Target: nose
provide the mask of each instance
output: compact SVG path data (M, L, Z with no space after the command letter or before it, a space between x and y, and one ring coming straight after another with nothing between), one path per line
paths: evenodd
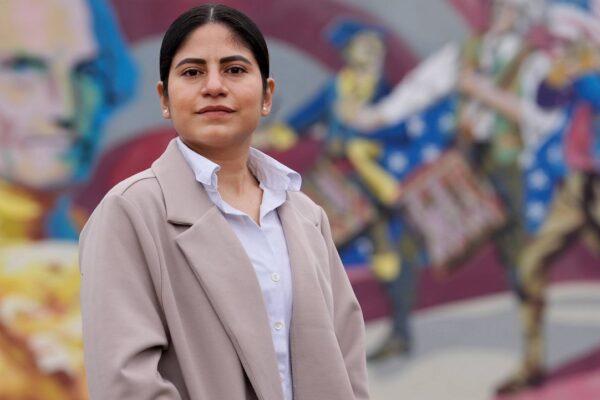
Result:
M210 70L206 73L206 77L202 89L202 94L205 96L214 97L223 96L227 94L227 89L225 84L222 78L220 71L215 69L216 70Z
M69 129L73 129L76 112L76 107L75 90L73 82L73 73L69 68L63 67L56 67L51 72L49 84L49 96L53 103L53 118L56 124L62 128Z

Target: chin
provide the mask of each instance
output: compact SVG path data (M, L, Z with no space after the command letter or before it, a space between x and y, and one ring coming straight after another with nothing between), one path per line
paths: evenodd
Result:
M244 135L232 134L229 132L210 132L212 133L199 135L195 138L190 138L182 137L182 140L186 143L199 148L205 148L226 149L242 145L247 142L251 135Z

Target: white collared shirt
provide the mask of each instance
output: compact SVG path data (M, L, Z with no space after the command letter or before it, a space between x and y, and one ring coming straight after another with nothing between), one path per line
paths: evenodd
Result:
M219 165L193 151L177 138L177 146L194 173L197 181L202 184L211 200L222 213L242 244L252 263L262 291L271 328L272 337L284 393L284 400L293 400L289 346L289 332L292 310L292 282L290 264L284 232L276 209L286 201L286 190L299 191L301 184L301 178L299 174L256 149L250 148L248 164L251 171L260 183L260 187L263 191L262 202L260 208L259 226L249 216L226 203L219 194L217 173L220 169Z

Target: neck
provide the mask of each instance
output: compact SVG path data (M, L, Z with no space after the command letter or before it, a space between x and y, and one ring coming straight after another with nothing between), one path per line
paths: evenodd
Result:
M220 166L219 172L217 173L219 185L219 193L225 191L235 194L240 194L250 185L255 185L256 181L248 167L249 150L250 146L249 142L239 146L224 148L200 148L186 143L191 149Z
M244 192L249 186L254 185L256 181L253 175L248 168L248 153L240 157L231 159L227 158L211 160L215 162L221 167L218 173L219 189L220 192L225 191L240 194Z

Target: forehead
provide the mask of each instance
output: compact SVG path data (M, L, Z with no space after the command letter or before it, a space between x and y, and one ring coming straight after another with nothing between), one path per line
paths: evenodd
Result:
M234 54L243 54L254 62L254 56L252 52L240 38L229 28L223 24L213 23L209 23L197 28L189 34L175 55L174 59L179 59L188 57L217 58Z
M22 53L50 57L55 56L81 58L91 57L96 51L96 43L92 29L93 25L87 0L0 0L0 55L9 55L13 53Z
M383 39L381 35L375 32L366 30L357 34L351 39L351 43L367 44L372 45L376 45L380 43L383 43Z

